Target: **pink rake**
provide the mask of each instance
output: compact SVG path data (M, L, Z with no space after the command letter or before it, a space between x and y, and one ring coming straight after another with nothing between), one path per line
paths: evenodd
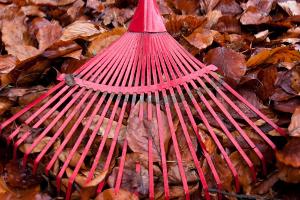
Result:
M110 108L112 108L107 125L92 166L88 175L87 182L92 181L97 166L104 149L113 121L117 122L114 137L103 170L107 170L111 163L124 116L128 105L134 106L138 102L148 105L146 110L143 106L139 106L139 117L142 121L145 112L149 121L153 118L152 107L154 106L157 115L158 135L160 141L161 165L162 169L165 199L169 199L170 193L169 189L166 153L163 141L162 109L166 114L184 191L187 199L189 199L189 189L175 132L175 126L173 120L175 114L178 119L195 165L206 199L210 199L209 190L196 150L192 143L188 127L191 126L197 138L204 156L210 168L219 191L222 187L218 172L198 133L198 128L192 112L192 108L196 111L219 150L234 178L236 190L240 188L237 172L225 150L214 131L210 121L206 117L199 103L196 99L200 99L221 129L234 146L251 170L254 180L256 176L256 171L253 163L216 112L214 106L218 108L246 142L261 161L263 168L263 172L266 172L266 165L264 156L238 123L216 96L216 93L224 99L227 103L274 151L276 147L272 142L262 131L225 93L229 93L235 98L254 112L259 117L281 134L286 133L259 111L227 84L214 71L218 68L212 65L206 66L191 55L167 33L161 17L155 0L140 0L128 32L122 36L119 40L89 61L73 74L63 74L58 77L59 83L9 119L1 124L0 128L3 129L38 105L38 107L34 112L24 123L34 129L41 128L45 120L51 120L49 124L41 131L25 154L22 163L25 167L29 156L33 150L49 133L62 117L66 117L63 122L47 144L34 160L33 170L35 174L39 164L49 150L59 138L62 142L46 166L46 175L52 169L58 157L68 144L81 123L86 118L88 119L57 176L57 189L60 190L61 180L67 169L72 158L83 141L96 115L101 115L93 131L90 135L73 173L69 179L66 198L70 199L73 183L82 165ZM153 140L149 136L148 141L149 199L154 199L153 146ZM8 143L14 142L14 158L16 158L18 148L32 133L28 131L19 136L21 128L19 125L7 138ZM116 194L120 190L128 143L125 138L123 146L115 188ZM71 120L75 123L66 136L62 134ZM104 180L98 187L98 192L101 192L105 184ZM122 108L118 117L116 113L118 108ZM54 112L59 113L50 119ZM208 88L212 88L216 92L213 92ZM204 90L206 95L201 94ZM81 112L78 117L77 112Z

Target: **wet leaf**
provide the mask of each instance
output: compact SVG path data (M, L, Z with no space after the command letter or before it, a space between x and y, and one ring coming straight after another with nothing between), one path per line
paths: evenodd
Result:
M205 61L210 64L213 64L218 67L219 72L224 76L226 80L230 81L230 83L235 84L239 83L240 80L243 75L245 75L246 71L246 64L245 57L241 54L230 49L222 47L218 47L209 51L205 58Z

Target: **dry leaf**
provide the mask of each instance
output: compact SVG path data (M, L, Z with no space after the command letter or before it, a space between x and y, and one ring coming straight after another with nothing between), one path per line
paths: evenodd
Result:
M148 137L152 138L153 142L153 162L161 161L161 155L159 138L157 116L156 112L155 105L152 105L152 110L153 116L152 120L148 120L145 111L144 114L144 118L140 121L139 116L140 103L137 103L132 109L128 120L128 124L127 128L126 137L128 141L128 145L132 151L137 153L141 153L148 156ZM168 123L166 115L161 111L161 115L162 133L163 142L166 153L167 152L167 148L171 137ZM143 104L144 110L147 110L146 104Z
M100 129L99 129L97 134L100 136L104 136L104 134L108 125L110 120L108 118L104 118L102 123ZM115 134L118 123L119 122L113 121L112 120L112 124L110 130L108 134L108 138L113 139ZM101 116L97 115L95 115L91 124L89 127L89 128L92 132L95 128ZM121 125L121 128L119 132L120 135L124 134L125 130L126 132L126 127L123 125ZM84 127L89 119L90 118L84 118L82 122L82 123Z
M201 50L206 48L212 44L214 40L215 31L199 28L198 27L193 33L186 37L185 38L190 44L194 46L200 50Z
M88 48L88 53L91 55L95 55L100 52L101 52L101 50L107 47L112 44L112 43L118 39L125 33L126 29L122 28L116 28L111 31L105 32L101 34L94 38Z
M297 107L295 110L291 119L291 122L288 128L289 134L291 136L296 137L300 137L300 107Z
M33 4L40 5L55 6L64 6L72 3L76 1L77 0L29 0L27 1Z
M98 26L91 22L85 21L77 21L64 28L63 33L63 34L60 39L63 41L70 41L81 38L82 39L86 39L90 37L104 32L104 30L102 27Z
M223 15L237 15L241 13L242 11L242 10L239 4L234 0L220 0L216 7L213 9L221 11Z
M73 155L71 160L69 164L69 166L73 167L77 167L76 166L79 161L81 157L81 154L76 151L74 155ZM59 159L63 162L65 162L67 159L70 153L71 149L67 149L65 150L59 155ZM86 169L86 165L83 163L82 162L81 169Z
M95 200L136 200L140 199L134 194L122 189L118 192L118 194L115 193L114 189L111 188L104 191L97 196Z
M222 47L218 47L209 51L205 58L205 61L210 64L213 64L218 67L219 72L224 76L226 80L230 81L230 83L235 84L239 83L240 80L243 75L245 75L246 71L246 63L245 59L243 55L230 49Z
M51 137L44 137L35 147L31 152L31 154L36 153L40 153L51 139ZM20 151L24 153L26 153L29 148L31 148L32 144L30 144L24 143L26 144L22 144L19 148Z
M4 55L2 56L1 54L0 59L0 74L6 74L10 72L15 68L17 64L17 60L16 57L9 55Z
M300 3L294 0L288 0L286 1L278 2L278 5L282 7L290 16L300 15Z

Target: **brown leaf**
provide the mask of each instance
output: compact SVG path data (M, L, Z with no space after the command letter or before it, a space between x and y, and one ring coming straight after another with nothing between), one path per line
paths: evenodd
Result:
M199 1L195 0L175 0L174 2L176 9L177 9L181 10L182 14L197 14L195 13L198 8L199 4Z
M278 75L277 68L274 66L272 66L261 70L257 75L259 80L260 80L260 84L258 88L258 92L257 93L261 100L262 99L264 101L268 101L270 97L275 91L275 83Z
M210 30L206 29L198 28L193 33L186 37L185 38L190 44L194 46L200 50L204 49L211 45L213 43L214 39L215 31Z
M116 28L111 31L105 32L101 34L94 38L88 48L88 51L89 55L95 55L100 52L101 52L101 50L107 47L112 43L122 36L125 33L126 29L122 28Z
M233 184L232 186L233 181L233 177L231 172L227 164L223 158L219 155L217 154L213 154L211 157L215 167L217 171L219 176L224 190L229 192L233 191ZM204 160L203 167L202 165L203 171L208 182L208 187L212 188L216 188L217 186L214 178L210 168L207 162L207 160Z
M270 189L271 191L273 186L279 179L279 174L278 172L274 172L276 173L272 173L269 177L268 175L267 179L262 181L262 182L255 186L255 187L251 193L254 194L258 194L260 195L265 194L269 192L270 192Z
M87 0L86 7L94 9L95 11L100 13L100 12L104 11L105 8L102 2L100 2L97 0Z
M27 1L33 4L40 5L55 6L64 6L72 3L76 1L77 0L29 0Z
M223 15L237 15L241 13L242 11L242 10L239 4L234 0L220 0L216 7L213 9L218 10L220 10L221 11Z
M109 122L109 120L108 118L104 118L100 128L99 129L97 135L102 136L103 136L106 130L106 128ZM113 139L115 134L115 133L118 123L119 122L113 121L109 132L108 134L108 138ZM89 128L92 132L95 128L101 116L99 115L95 115L91 124L89 127ZM121 128L119 132L120 135L124 134L125 130L126 132L126 127L123 125L121 125ZM83 127L84 126L86 125L89 118L84 118L82 122Z
M132 18L133 14L134 14L132 9L127 9L129 8L123 9L115 8L114 6L114 8L106 9L105 10L103 13L103 15L102 20L103 18L103 24L107 26L107 25L111 24L116 28L120 26L124 26L125 24L126 23Z
M285 165L287 165L295 168L299 168L300 166L300 138L296 137L294 137L289 140L289 141L284 147L282 150L276 152L276 156L277 160Z
M152 105L152 110L153 116L152 120L148 120L145 111L144 116L142 120L139 119L140 102L132 108L128 121L128 125L127 128L126 137L128 141L128 145L132 151L137 153L141 153L148 156L148 137L152 138L153 142L153 161L155 162L161 160L161 155L159 138L157 116L156 112L155 105ZM168 123L166 115L161 111L161 118L162 130L163 142L166 153L167 152L167 148L171 137ZM143 104L144 110L147 110L146 104Z
M170 184L174 184L175 185L180 184L182 183L182 179L177 162L177 158L175 161L168 163L168 180ZM197 181L199 180L198 175L196 171L196 167L195 166L194 161L183 161L183 167L186 178L188 183L192 183Z
M67 42L58 42L53 45L49 48L42 54L43 56L51 59L54 58L60 57L71 53L80 49L82 48L75 42L73 41L69 41Z
M75 152L75 153L72 158L69 164L69 166L73 167L77 167L76 166L80 159L81 155L79 152ZM67 149L62 152L61 153L59 156L60 161L62 161L64 163L67 159L70 153L71 149ZM81 169L86 169L86 165L83 163L82 162Z
M104 30L102 27L98 26L91 22L85 21L76 21L63 29L63 34L60 39L63 41L70 41L81 38L82 39L87 39L90 37L104 32Z
M44 18L35 18L32 22L31 27L30 27L32 32L34 32L39 43L39 50L43 51L44 50L51 46L57 41L58 41L62 34L62 28L59 24L58 22L54 21L51 22L47 20Z
M10 109L13 105L13 102L11 101L6 97L0 97L0 115L4 114L4 113Z
M290 113L294 113L295 109L299 106L300 106L300 99L298 98L292 98L286 101L281 101L277 102L279 101L274 102L274 109L278 111Z
M300 3L296 1L290 0L286 1L278 2L278 5L284 9L290 16L300 15Z
M9 55L0 55L0 74L6 74L13 70L16 66L17 65L17 61L16 57Z
M278 47L270 50L268 49L264 50L253 56L247 61L247 67L253 67L262 64L266 63L269 64L277 64L281 62L290 62L299 61L300 59L300 53L294 50L290 50L289 48L285 47Z
M80 171L75 178L75 182L80 186L86 188L96 188L99 184L100 183L104 180L107 174L107 171L102 172L96 171L94 176L95 178L91 180L88 184L87 182L87 178L89 171ZM71 168L67 168L66 171L67 176L69 177L73 174L73 170Z
M47 15L44 12L40 10L38 6L30 5L26 6L22 6L21 8L21 11L27 16L35 16L40 17L44 17Z
M295 110L291 119L291 122L288 128L289 134L291 136L293 136L300 137L300 107L297 107Z
M213 29L223 33L225 32L228 33L237 33L237 34L241 33L241 27L238 20L235 17L231 16L224 16L220 17L216 25L212 27L214 28Z
M111 188L104 191L97 196L95 200L136 200L140 199L136 195L125 190L123 190L121 189L117 195L114 190L114 189Z
M31 152L32 154L34 153L38 153L42 151L47 144L51 139L51 137L44 137L38 144ZM26 144L22 144L19 148L20 151L24 153L28 151L27 150L31 147L32 144L24 143Z
M249 0L245 6L246 8L240 19L241 23L244 25L254 25L263 24L269 22L271 19L271 17L269 16L274 0Z
M230 83L237 84L240 80L243 75L245 75L246 71L246 63L245 59L243 55L230 49L223 47L219 47L209 51L207 55L205 57L205 61L210 64L213 64L218 67L219 72L224 76L226 80L230 81Z

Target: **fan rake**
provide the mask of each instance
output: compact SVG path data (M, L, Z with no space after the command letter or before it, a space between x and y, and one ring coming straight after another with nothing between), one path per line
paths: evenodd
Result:
M237 131L246 143L261 161L263 172L266 172L266 161L263 154L250 138L240 124L232 115L232 110L239 115L241 120L250 127L275 151L276 147L260 128L249 118L235 102L247 107L256 115L256 119L262 119L281 134L286 134L281 129L222 80L220 76L216 73L217 67L212 65L206 66L191 55L174 39L166 31L155 0L140 0L128 32L119 39L72 74L62 74L58 76L59 83L9 119L0 125L3 130L30 111L35 110L23 124L15 128L6 139L9 144L13 141L13 154L16 159L18 149L35 131L39 130L38 134L24 154L23 165L25 166L30 155L34 155L33 170L36 174L40 162L58 139L62 141L46 165L46 174L49 174L62 151L76 138L67 157L57 175L57 187L59 192L62 179L74 155L81 145L85 145L72 174L69 178L66 197L70 198L74 181L104 121L109 118L92 165L87 176L87 183L93 179L113 123L117 123L103 171L108 170L111 163L125 115L128 109L137 106L139 119L156 120L158 125L158 130L155 134L159 139L160 158L165 198L169 198L170 194L168 178L168 165L165 146L163 140L164 128L162 124L162 115L166 116L169 130L174 148L183 188L187 199L189 199L189 189L176 134L176 126L173 119L177 118L181 127L191 155L206 198L210 198L208 185L199 158L199 152L192 142L191 134L197 137L201 152L209 166L218 190L222 189L220 176L200 136L195 115L201 120L234 177L236 191L240 188L237 171L214 130L203 109L208 111L225 135L234 146L250 169L254 180L257 173L253 163L229 129L226 123L230 123ZM154 137L148 136L148 154L149 198L154 200L155 192L153 149ZM126 155L128 148L128 141L124 138L118 173L114 187L116 194L120 190ZM49 134L51 138L39 153L31 154L38 144ZM97 114L97 123L90 134L89 130ZM56 131L51 131L61 119L65 119ZM99 184L97 192L101 192L105 184L105 180ZM21 131L23 125L32 127L27 131ZM86 120L79 134L75 135L84 120ZM233 97L234 101L228 97L228 93ZM220 112L226 119L220 117ZM193 129L192 134L188 129ZM67 128L67 134L63 134ZM47 125L43 124L47 120Z

